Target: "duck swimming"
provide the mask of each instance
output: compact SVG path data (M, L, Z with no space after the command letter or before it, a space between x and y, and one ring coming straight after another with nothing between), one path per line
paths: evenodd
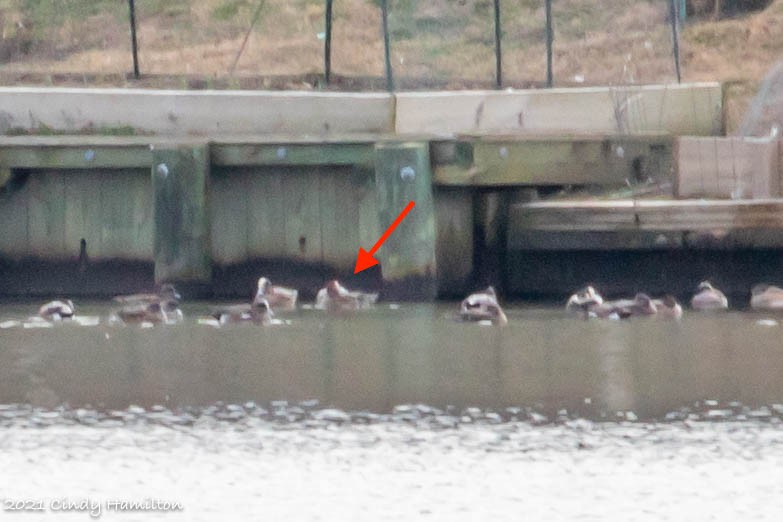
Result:
M460 303L459 319L463 321L489 321L494 325L504 326L508 323L507 317L499 304L497 300L497 296L493 287L489 286L486 290L471 294Z
M39 317L48 320L58 321L64 319L72 319L75 313L75 307L72 301L68 299L69 300L56 300L48 302L40 307L38 313Z
M270 280L265 277L261 277L258 281L256 294L254 299L254 303L262 299L266 300L268 304L272 309L295 310L297 302L298 294L297 290L280 286L272 285Z
M378 293L368 293L357 291L351 291L344 287L336 280L331 280L317 293L315 307L317 309L332 311L348 311L364 309L368 308L378 300Z
M122 304L128 304L147 303L167 301L173 301L178 302L181 298L180 294L177 292L172 284L166 283L161 286L158 293L144 293L125 295L115 296L112 300L115 302Z
M584 313L588 311L590 307L602 304L603 300L602 296L596 292L592 286L587 286L570 296L566 304L566 311L573 312Z
M167 315L164 309L167 305L157 302L151 302L147 303L139 301L135 303L131 303L124 306L117 310L113 311L110 317L110 323L118 321L127 324L138 324L142 323L159 324L167 322Z
M750 305L752 309L766 311L778 311L783 310L783 289L776 286L764 284L757 284L751 290L751 294Z
M615 319L622 319L655 315L658 311L655 303L647 294L641 293L637 293L633 299L622 299L614 301L610 301L589 307L586 313L586 317L593 317Z
M704 281L699 284L696 293L691 300L691 307L695 310L703 311L718 310L726 310L728 307L728 300L724 293L715 287L708 281Z
M680 320L683 314L682 306L673 296L667 295L660 299L654 299L653 303L656 309L657 316L664 319L671 319Z
M248 322L265 325L271 324L274 316L272 309L268 301L264 298L256 298L252 304L238 304L215 308L210 315L217 321L219 325L243 323Z

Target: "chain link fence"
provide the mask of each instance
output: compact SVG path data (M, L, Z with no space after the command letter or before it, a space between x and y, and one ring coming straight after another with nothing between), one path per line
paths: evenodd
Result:
M349 0L0 0L0 78L4 83L32 81L47 83L115 84L183 88L312 88L387 89L478 88L650 83L677 81L672 19L682 23L694 1L676 0ZM130 19L134 19L138 53L134 64Z

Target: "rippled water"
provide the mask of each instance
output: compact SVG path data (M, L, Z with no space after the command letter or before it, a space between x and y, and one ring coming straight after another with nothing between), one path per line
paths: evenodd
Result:
M566 317L555 309L510 307L510 326L502 329L449 322L447 305L380 306L366 314L332 317L308 309L286 316L290 324L266 328L252 326L217 329L195 323L207 304L187 306L185 324L155 328L61 325L51 328L27 328L11 323L0 329L0 495L4 500L40 500L45 512L0 511L2 518L89 520L89 512L52 510L66 500L88 499L102 506L100 518L110 520L212 520L227 517L245 520L427 519L446 520L779 520L783 515L783 348L777 318L743 313L704 316L687 313L683 321L584 322ZM147 499L181 503L181 512L107 512L107 502ZM0 324L34 313L34 304L0 305ZM105 304L82 306L82 314L106 317Z

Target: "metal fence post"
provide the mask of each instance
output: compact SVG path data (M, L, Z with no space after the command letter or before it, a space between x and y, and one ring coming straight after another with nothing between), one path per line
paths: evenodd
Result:
M385 70L386 76L387 90L391 92L394 91L394 84L390 52L390 37L388 27L388 9L387 0L381 0L382 21L382 25L384 40Z
M135 0L129 0L129 12L131 36L133 67L133 74L135 79L139 79L140 75L138 57L137 39L136 30L136 23Z
M546 84L548 88L553 86L553 41L554 37L553 33L552 14L552 9L551 0L545 0L546 26L547 72Z
M680 59L679 52L678 32L677 11L675 3L676 0L669 0L670 13L669 15L671 23L673 42L673 51L676 73L678 83L681 83Z
M495 47L496 69L496 88L500 89L502 86L502 63L501 40L502 34L501 29L500 0L494 0L495 35Z
M333 0L326 0L325 13L325 33L324 56L324 65L325 81L326 85L329 85L331 72L331 47L332 25L332 8Z

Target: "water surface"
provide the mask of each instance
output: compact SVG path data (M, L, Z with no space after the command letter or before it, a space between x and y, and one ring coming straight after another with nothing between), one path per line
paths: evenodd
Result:
M311 309L280 316L291 324L269 327L244 325L216 328L196 323L209 304L185 305L186 320L183 324L146 329L130 326L56 324L54 328L24 328L20 325L0 330L0 402L121 408L131 405L197 406L222 401L229 402L318 399L321 404L345 409L384 412L401 403L424 403L436 406L498 408L527 405L551 413L564 408L589 418L602 418L620 411L632 411L641 418L659 418L679 407L705 398L759 405L783 402L783 345L780 341L782 328L767 316L747 313L686 314L683 320L579 321L554 308L508 307L509 327L495 328L450 321L454 305L382 305L366 313L332 316ZM0 306L0 322L33 314L36 306L19 304ZM80 307L79 313L105 318L109 308L102 302Z
M52 511L52 501L88 499L102 505L101 520L211 520L228 517L239 520L585 520L779 520L783 514L783 345L776 317L736 312L714 315L687 314L681 322L646 320L623 322L579 321L554 308L508 307L509 327L497 328L450 322L451 304L382 306L362 314L331 316L307 309L282 317L291 323L272 327L242 326L215 329L195 322L210 304L187 304L184 324L151 328L63 324L50 328L30 328L6 321L22 320L35 311L38 303L6 303L0 311L0 395L0 498L40 500L47 510L37 513L1 512L11 520L90 520L89 513ZM170 512L106 512L107 501L177 501L184 509ZM106 318L106 303L87 303L79 313Z

